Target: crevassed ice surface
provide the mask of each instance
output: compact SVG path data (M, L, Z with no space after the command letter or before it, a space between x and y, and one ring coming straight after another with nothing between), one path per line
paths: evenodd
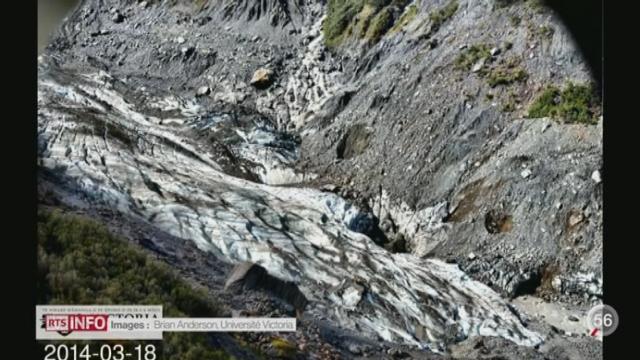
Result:
M295 282L311 302L307 312L329 318L341 325L374 337L441 350L447 343L478 335L504 337L520 345L533 346L543 341L539 335L525 328L503 299L489 288L469 278L457 266L433 259L420 259L409 254L392 254L376 245L365 235L352 231L364 217L359 210L337 195L308 188L266 185L267 172L261 183L229 175L221 163L226 155L205 146L197 136L207 132L218 134L235 156L234 163L279 170L277 183L287 183L286 167L297 157L295 145L276 131L266 119L241 122L227 114L211 114L196 102L171 95L156 97L130 87L126 98L119 89L129 86L103 73L70 75L41 65L38 88L38 137L40 166L50 170L85 197L87 204L106 205L126 214L142 217L155 226L174 235L194 241L200 249L212 252L232 262L250 261L262 264L271 275ZM289 183L300 181L299 175L290 170Z

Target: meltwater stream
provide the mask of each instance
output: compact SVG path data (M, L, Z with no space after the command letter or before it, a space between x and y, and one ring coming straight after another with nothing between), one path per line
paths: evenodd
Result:
M277 185L304 181L305 175L296 173L289 165L297 158L296 142L289 136L278 132L268 121L257 114L225 112L171 95L151 95L105 73L77 74L55 69L42 62L39 69L38 98L38 127L39 163L84 196L87 205L106 205L126 214L139 217L173 235L194 241L200 249L211 252L231 262L250 261L261 264L270 274L296 283L310 301L307 313L328 318L343 326L367 335L442 351L447 344L475 335L504 337L520 345L533 346L543 341L539 335L525 328L503 299L488 287L471 279L455 265L432 259L420 259L409 254L391 254L364 235L351 230L362 217L359 209L337 195L313 189Z

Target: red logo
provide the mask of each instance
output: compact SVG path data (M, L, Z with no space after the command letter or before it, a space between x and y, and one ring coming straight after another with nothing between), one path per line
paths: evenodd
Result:
M69 333L73 331L94 332L106 332L108 329L108 321L109 315L103 314L66 314L62 315L44 315L44 326L46 331L53 331L65 333Z

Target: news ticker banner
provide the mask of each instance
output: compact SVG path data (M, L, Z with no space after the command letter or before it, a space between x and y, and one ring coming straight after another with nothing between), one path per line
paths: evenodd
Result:
M87 340L96 339L127 340L162 340L163 332L296 332L296 318L258 318L254 317L210 318L162 318L162 306L138 306L106 305L102 306L94 305L86 306L64 305L37 305L36 310L36 340Z

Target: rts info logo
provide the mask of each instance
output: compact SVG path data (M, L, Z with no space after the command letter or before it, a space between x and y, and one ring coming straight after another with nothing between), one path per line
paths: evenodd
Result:
M109 315L103 314L74 314L54 315L46 314L44 317L44 327L46 331L58 332L64 334L68 334L74 331L93 332L104 332L108 331L108 323Z

